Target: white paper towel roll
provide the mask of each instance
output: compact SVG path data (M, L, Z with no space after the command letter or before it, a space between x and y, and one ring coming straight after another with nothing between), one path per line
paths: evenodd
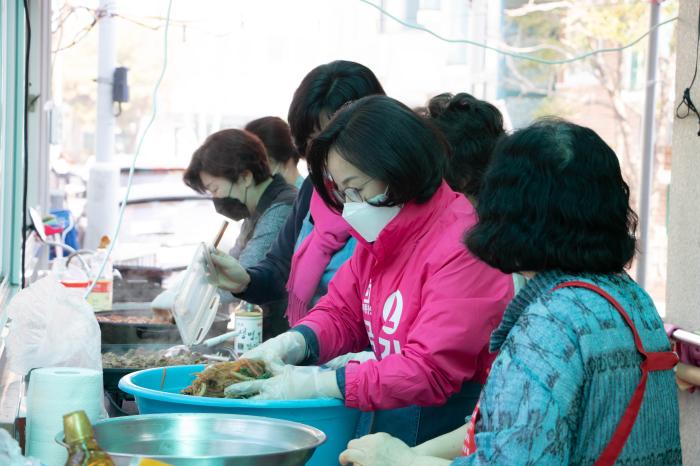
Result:
M30 384L29 389L31 394L32 386L36 390L41 390L36 393L54 399L80 396L93 393L97 390L101 394L102 372L94 369L90 369L71 367L48 367L32 370L30 377Z
M78 410L85 410L92 424L100 418L103 408L103 391L102 372L91 369L64 367L34 369L30 375L27 399L27 443L31 456L35 456L48 466L62 466L66 460L65 449L55 443L54 436L63 429L63 415ZM31 448L37 450L32 453Z

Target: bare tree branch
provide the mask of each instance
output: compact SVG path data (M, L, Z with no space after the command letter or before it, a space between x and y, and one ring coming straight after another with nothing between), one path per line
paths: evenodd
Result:
M503 12L508 16L513 17L518 17L525 16L532 13L539 12L546 12L561 8L571 8L574 4L569 1L561 1L545 3L536 3L532 0L527 4L519 8L511 9L507 9Z
M561 54L563 58L571 57L570 52L563 48L552 44L540 44L535 46L519 47L513 46L502 42L499 44L499 48L511 52L516 53L527 54L541 51L550 50Z
M515 79L514 81L519 85L521 93L538 93L548 95L550 90L544 90L540 89L529 79L518 70L516 65L511 57L506 57L505 63L508 69L512 74Z

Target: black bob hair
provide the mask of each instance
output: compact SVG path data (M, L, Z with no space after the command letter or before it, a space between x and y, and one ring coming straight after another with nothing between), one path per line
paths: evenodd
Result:
M306 75L295 92L289 108L287 120L289 124L295 144L301 156L305 156L308 140L321 126L321 119L330 117L346 103L369 95L384 95L385 93L375 74L366 66L350 61L339 60L318 66Z
M420 117L399 101L385 96L370 96L358 100L342 108L319 135L312 140L307 153L311 179L318 193L329 207L341 212L343 206L330 194L327 167L328 154L333 148L344 159L372 178L388 184L387 200L376 205L387 206L401 205L412 201L423 203L430 199L442 183L445 164L449 149L440 132L428 121Z
M477 207L479 223L466 234L467 248L481 260L505 273L529 271L538 272L555 269L573 273L618 273L623 271L635 254L635 235L637 217L629 204L629 188L623 179L616 154L593 130L559 119L547 118L504 138L497 144L490 167L487 171Z
M255 134L263 143L269 157L276 162L283 165L287 163L290 159L297 163L300 157L293 142L289 126L285 121L278 117L272 116L266 116L252 121L247 124L244 129L249 132Z
M467 93L452 94L446 93L434 97L428 104L428 114L432 121L442 132L449 143L452 150L445 176L447 182L453 190L477 198L481 189L482 181L496 143L505 134L502 114L496 107L488 102L478 99Z

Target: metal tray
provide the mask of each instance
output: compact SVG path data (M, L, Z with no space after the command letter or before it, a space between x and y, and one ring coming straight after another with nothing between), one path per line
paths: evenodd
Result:
M178 330L175 324L169 323L143 323L113 322L98 321L102 335L102 343L113 344L158 343L158 342L169 343L176 343L180 342L180 338ZM99 312L97 315L102 316L120 316L153 317L154 315L149 304L144 303L142 307L133 307Z
M130 373L141 370L144 368L124 367L118 367L116 368L103 368L103 381L104 389L109 392L117 392L119 380L124 376ZM111 352L117 354L123 354L132 349L144 349L150 351L156 351L166 349L172 346L171 344L102 344L101 353L106 353Z
M117 466L126 466L142 457L151 458L176 466L300 466L305 464L316 448L326 440L326 436L322 431L300 423L261 417L225 414L158 414L115 418L99 421L93 426L97 442L111 457ZM63 432L56 436L57 443L62 444Z

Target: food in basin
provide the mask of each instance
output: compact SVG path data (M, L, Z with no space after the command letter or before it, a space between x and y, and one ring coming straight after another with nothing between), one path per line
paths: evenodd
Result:
M327 438L326 442L318 448L309 461L307 466L325 466L337 464L339 454L346 448L347 444L355 435L360 411L346 407L341 399L280 400L235 399L183 395L182 390L191 385L198 374L204 371L205 365L146 369L123 376L119 384L120 389L134 396L141 414L164 413L222 413L260 416L298 422L317 428L326 434Z
M196 377L192 384L183 390L182 393L188 395L221 398L225 397L224 389L231 384L259 379L265 379L273 376L262 360L242 359L233 362L222 362L213 364L208 366L201 372L196 374Z

